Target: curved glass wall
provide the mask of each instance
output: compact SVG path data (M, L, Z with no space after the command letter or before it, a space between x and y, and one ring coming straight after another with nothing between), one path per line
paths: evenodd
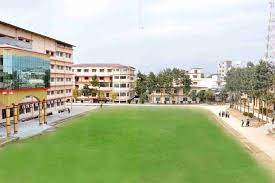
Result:
M0 54L0 88L7 89L11 89L34 88L46 88L50 86L50 61L31 56L4 55L2 57Z

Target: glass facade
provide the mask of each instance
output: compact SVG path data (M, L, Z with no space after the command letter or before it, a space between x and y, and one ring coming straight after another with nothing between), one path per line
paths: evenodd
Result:
M33 88L46 88L50 86L50 61L31 56L4 55L0 55L0 88L5 89L10 89Z

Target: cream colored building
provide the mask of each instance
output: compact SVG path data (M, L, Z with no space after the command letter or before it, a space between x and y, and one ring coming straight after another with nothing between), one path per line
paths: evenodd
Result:
M99 85L96 89L104 94L104 98L108 101L112 101L112 94L116 94L115 102L119 102L124 103L128 101L129 99L133 99L135 95L134 87L135 77L135 67L127 66L119 64L73 64L73 70L75 77L75 86L80 92L84 85L89 85L90 88L94 88L91 85L92 77L96 75ZM97 102L98 98L97 93L93 93L91 97L87 97L81 96L80 98L86 100L90 100L93 102Z
M47 100L46 98L47 112L48 114L57 112L65 110L65 102L72 100L73 78L72 66L73 64L73 45L56 39L51 37L47 36L6 23L0 21L0 45L6 45L23 50L30 52L39 54L48 55L50 62L50 86L47 90ZM20 102L19 106L20 119L30 118L38 116L38 104L37 99L31 96L27 96L25 99Z
M192 91L196 91L196 94L197 93L202 90L207 91L205 90L210 90L214 91L222 89L221 88L221 78L216 74L208 76L210 77L205 77L202 68L192 68L187 73L192 81L191 90ZM180 86L176 86L174 83L174 88L171 94L167 94L164 89L158 91L154 91L149 97L149 102L152 103L174 103L178 104L191 103L195 103L199 101L198 99L194 100L192 100L189 96L184 93L182 87Z

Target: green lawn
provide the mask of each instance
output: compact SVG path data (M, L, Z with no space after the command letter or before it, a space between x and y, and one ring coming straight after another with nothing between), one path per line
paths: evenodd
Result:
M20 142L8 145L0 150L0 183L7 183L266 183L271 182L270 175L254 161L252 157L234 140L228 135L209 117L207 113L192 109L149 107L140 108L136 107L109 107L97 112L93 112L81 118L73 120L54 132Z

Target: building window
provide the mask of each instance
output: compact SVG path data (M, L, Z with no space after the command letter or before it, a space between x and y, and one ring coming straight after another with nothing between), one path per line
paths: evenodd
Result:
M84 72L89 72L89 69L84 69Z
M51 82L54 82L54 78L51 78Z
M81 69L77 69L77 72L81 72Z
M51 65L51 69L54 69L54 65Z
M99 80L104 80L104 77L99 77Z
M85 77L85 80L89 80L89 77Z
M92 69L92 72L97 72L97 69Z
M193 75L193 78L197 78L197 75Z
M109 97L109 93L106 93L106 97Z
M125 97L127 95L125 94L127 93L123 92L119 94L121 95L119 96Z
M119 88L119 84L114 84L114 88Z
M126 84L121 84L120 87L122 88L126 88Z
M114 79L119 79L119 76L114 76Z
M120 76L120 79L126 79L126 76Z
M112 72L112 69L109 69L106 71L111 72Z
M104 72L104 69L100 69L100 72Z

